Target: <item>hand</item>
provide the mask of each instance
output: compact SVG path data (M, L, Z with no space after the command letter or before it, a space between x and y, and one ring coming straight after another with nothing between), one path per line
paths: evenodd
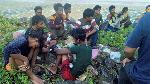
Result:
M55 28L59 29L65 27L61 24L55 26L57 27Z
M89 36L89 35L90 34L86 33L86 38L90 37Z
M32 59L32 55L30 55L29 57L28 55L28 60L31 60Z
M51 40L50 43L50 47L57 44L57 41L55 40Z
M24 60L24 65L27 66L28 66L29 62L27 57L24 57L23 62Z
M50 50L47 48L43 47L42 50L42 52L48 52Z
M64 25L60 24L60 26L59 24L60 28L64 28Z
M132 61L127 58L126 58L122 61L123 67L124 67L126 63L131 62L129 61Z

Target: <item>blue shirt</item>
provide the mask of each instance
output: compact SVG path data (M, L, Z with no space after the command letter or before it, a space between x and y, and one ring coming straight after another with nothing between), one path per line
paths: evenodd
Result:
M28 42L26 38L24 37L26 36L23 36L19 37L9 43L4 49L4 63L5 65L8 64L9 60L10 54L22 54L24 56L28 56L29 51L30 53L30 48L28 46Z
M133 48L139 48L138 51L138 57L137 61L133 64L132 68L129 69L129 71L127 71L129 75L135 82L135 84L150 84L150 13L145 13L143 17L142 17L132 33L129 37L127 41L126 46Z

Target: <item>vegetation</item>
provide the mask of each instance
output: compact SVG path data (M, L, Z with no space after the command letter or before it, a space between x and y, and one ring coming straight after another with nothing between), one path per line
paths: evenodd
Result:
M22 28L22 23L19 22L19 20L12 18L14 19L9 19L5 18L2 16L0 16L0 81L1 79L0 84L13 84L15 82L17 84L27 84L29 83L29 79L28 77L25 73L18 71L14 70L9 72L4 69L2 61L3 49L8 42L12 40L12 32L16 31L16 30L20 29L21 26ZM122 51L124 47L124 43L128 35L132 30L134 28L130 27L128 28L123 28L120 30L116 32L107 31L107 32L103 30L102 29L99 33L99 39L98 43L112 47L114 47L118 49L116 50ZM90 84L94 84L94 82L96 78L97 77L95 77L87 70L88 71L84 74L87 74L87 77L86 82L87 80ZM45 79L47 79L47 76L45 76ZM59 78L55 79L57 80L61 79Z

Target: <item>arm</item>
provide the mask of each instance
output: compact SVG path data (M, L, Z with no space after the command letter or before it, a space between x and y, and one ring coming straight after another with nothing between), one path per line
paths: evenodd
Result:
M37 58L37 56L39 52L39 48L36 48L33 53L32 61L31 62L31 66L34 66Z
M91 25L93 29L93 30L87 33L86 36L87 37L88 37L93 34L99 30L99 26L97 24L94 19L93 19L91 23Z
M122 62L123 66L125 66L125 64L133 60L134 60L134 54L136 50L136 48L131 48L126 46L124 50L125 56L125 58Z
M141 45L141 43L143 39L144 35L143 24L143 20L140 20L140 24L139 22L138 24L132 33L129 37L126 43L126 46L124 50L125 56L126 57L122 62L124 67L125 63L132 61L130 60L134 60L134 54L138 47L139 48Z
M13 59L17 59L23 61L25 65L28 65L29 63L28 58L20 54L10 54L10 55Z
M33 55L34 49L31 49L28 55L28 59L31 60Z
M97 31L98 30L94 29L92 31L86 34L86 37L88 37Z
M50 19L49 26L51 28L59 29L60 28L63 26L62 24L58 25L55 24L54 20Z
M63 49L57 49L56 52L58 54L62 54L60 55L64 54L68 54L71 53L69 49L65 48L61 48Z
M135 59L134 58L134 54L137 48L131 48L127 46L126 46L124 50L125 56L127 58L131 60Z

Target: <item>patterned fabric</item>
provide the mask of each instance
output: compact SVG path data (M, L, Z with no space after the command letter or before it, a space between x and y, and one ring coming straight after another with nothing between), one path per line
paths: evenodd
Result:
M25 56L27 56L30 50L30 48L28 46L28 42L25 37L26 36L23 36L19 37L16 39L10 42L4 49L4 61L5 65L8 64L9 60L10 54L19 54L19 53Z
M85 30L85 32L90 32L94 29L99 30L99 28L94 18L91 22L87 22L82 18L77 21L77 26L75 27L80 28L81 28Z

